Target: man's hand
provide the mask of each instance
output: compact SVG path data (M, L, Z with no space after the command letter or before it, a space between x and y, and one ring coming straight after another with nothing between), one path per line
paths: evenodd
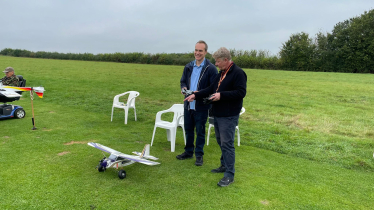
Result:
M187 87L183 87L181 91L181 94L185 95L182 90L184 89L187 90Z
M220 100L220 93L218 92L216 93L214 93L211 98L212 101L216 101Z
M184 101L186 101L191 102L195 100L195 95L193 94L184 99Z

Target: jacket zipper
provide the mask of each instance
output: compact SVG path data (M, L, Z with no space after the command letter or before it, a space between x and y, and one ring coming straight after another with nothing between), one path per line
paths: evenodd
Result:
M201 75L198 81L197 88L198 91L199 89L199 84L201 80L207 69L210 65L208 64ZM191 71L191 75L189 77L189 84L190 84L192 72ZM188 103L188 110L190 110L190 103ZM193 72L193 67L192 70Z

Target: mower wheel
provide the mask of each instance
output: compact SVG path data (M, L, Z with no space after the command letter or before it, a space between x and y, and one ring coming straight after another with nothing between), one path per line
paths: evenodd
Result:
M15 118L19 118L17 119L24 118L26 114L26 113L23 109L20 108L16 110L14 114Z

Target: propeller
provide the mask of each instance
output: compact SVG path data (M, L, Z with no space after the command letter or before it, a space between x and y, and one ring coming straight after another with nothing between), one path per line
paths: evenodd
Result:
M98 169L99 172L104 172L106 169L106 162L104 167L104 164L102 164L106 158L105 156L104 158L100 160L98 165L97 165L95 169Z

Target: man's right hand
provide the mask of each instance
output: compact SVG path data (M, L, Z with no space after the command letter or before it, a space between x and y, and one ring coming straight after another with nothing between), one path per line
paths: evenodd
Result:
M184 89L187 90L187 87L183 87L181 91L181 94L185 95L182 90Z

